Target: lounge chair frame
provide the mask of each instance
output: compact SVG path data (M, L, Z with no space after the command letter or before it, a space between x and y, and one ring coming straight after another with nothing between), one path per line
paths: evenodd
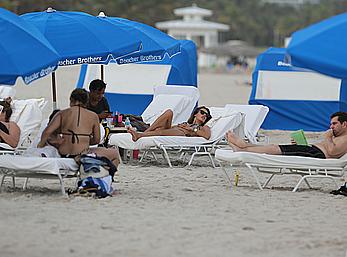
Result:
M141 163L149 154L152 155L155 160L158 160L157 153L161 153L166 161L170 168L172 168L172 162L169 153L174 153L179 154L179 159L184 163L187 156L190 154L190 157L187 165L189 166L192 165L193 161L196 156L208 156L209 160L214 168L216 167L213 156L213 151L217 146L218 140L211 144L191 145L169 145L163 144L158 147L147 149L144 152L140 160Z
M26 178L23 186L23 190L27 188L29 178L54 179L58 179L60 183L60 190L64 196L66 195L64 187L64 179L69 178L75 178L77 183L79 175L78 165L72 160L64 158L54 158L32 157L17 155L0 155L0 191L4 183L5 177L12 177L12 184L15 188L15 178Z
M188 154L191 154L190 159L188 162L188 166L192 165L193 160L197 156L207 156L211 163L214 168L216 167L213 157L212 158L214 150L218 148L218 144L223 141L224 135L228 130L233 129L236 134L243 135L244 131L244 127L245 115L242 113L235 113L235 111L232 115L225 117L222 123L223 126L217 134L217 136L213 140L200 143L194 143L189 144L188 142L182 143L182 142L175 144L169 144L161 143L155 146L145 149L144 156L148 156L149 152L156 160L157 158L155 154L159 151L158 150L162 152L164 158L168 164L171 169L172 167L172 163L168 152L174 152L180 154L180 159L183 161ZM188 137L184 137L188 140L193 138ZM139 160L143 161L144 157Z
M287 163L289 164L275 165L273 164L269 165L265 164L261 164L249 161L241 161L239 160L234 162L232 161L221 160L216 155L216 159L220 165L223 172L227 181L232 187L233 181L230 175L230 171L229 169L233 170L240 167L246 167L250 170L253 177L259 189L262 190L267 187L274 177L280 175L297 175L301 177L291 192L296 192L302 183L303 181L311 190L312 188L308 180L312 178L327 179L331 180L338 189L338 186L334 178L343 177L347 169L347 165L339 167L320 166L320 165L315 166L309 165L297 164ZM258 176L259 173L271 174L262 185ZM286 158L286 156L282 156L282 157ZM306 158L305 156L300 158Z
M1 167L0 168L0 173L3 175L0 175L0 190L1 192L4 181L6 177L11 177L12 179L12 185L14 189L16 185L15 182L15 178L25 178L25 181L23 185L23 189L24 191L27 187L28 182L29 178L50 179L58 179L60 184L60 190L63 196L67 195L65 190L64 179L71 178L77 179L75 183L77 183L79 177L79 173L77 172L73 173L72 174L70 170L60 170L60 173L56 174L50 174L44 171L37 170L35 171L31 170L19 169L12 169Z

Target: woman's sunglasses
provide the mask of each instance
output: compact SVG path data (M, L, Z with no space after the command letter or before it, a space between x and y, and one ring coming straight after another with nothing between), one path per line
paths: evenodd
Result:
M206 111L202 110L199 110L200 114L203 115L209 116L209 115Z
M3 111L4 107L5 106L0 105L0 113Z

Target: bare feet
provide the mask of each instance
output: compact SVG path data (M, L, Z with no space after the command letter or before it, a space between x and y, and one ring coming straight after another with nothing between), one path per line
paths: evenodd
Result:
M231 143L228 143L231 148L232 148L234 152L242 151L242 148L240 148L237 146Z
M228 144L232 146L235 151L234 147L238 148L238 150L243 149L241 148L246 148L248 146L246 142L242 139L236 136L232 131L228 131L225 136L227 140Z
M132 135L132 140L135 142L141 137L139 133L134 130L130 128L128 128L127 131L129 133Z

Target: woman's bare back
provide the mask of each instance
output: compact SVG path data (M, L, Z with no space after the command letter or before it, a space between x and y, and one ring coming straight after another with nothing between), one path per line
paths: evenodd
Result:
M69 108L60 112L59 116L60 120L60 129L59 133L62 134L63 139L63 143L60 145L59 150L60 154L65 155L74 155L82 153L88 150L90 145L97 144L100 140L100 132L98 116L93 112L90 111L85 108L78 106L73 106Z

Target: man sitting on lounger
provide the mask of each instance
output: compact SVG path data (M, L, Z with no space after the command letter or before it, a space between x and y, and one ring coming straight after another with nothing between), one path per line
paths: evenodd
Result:
M132 129L128 129L128 132L131 133L133 141L137 141L140 137L159 136L177 136L200 137L204 137L205 139L209 139L211 135L210 128L206 124L211 118L209 109L204 106L196 108L187 122L173 126L172 127L173 113L171 109L167 110L155 120L151 126L146 130L142 134L137 132Z
M321 142L309 146L292 144L290 145L258 145L250 144L246 142L242 139L233 134L231 131L227 132L226 137L229 144L233 149L235 151L253 152L258 153L263 153L277 155L282 155L301 156L319 158L339 158L344 155L347 151L347 112L337 112L331 115L330 128L325 134L325 139Z
M119 155L117 149L107 149L102 147L90 148L90 145L97 145L100 141L100 128L98 116L97 114L87 109L88 98L88 92L84 89L74 89L70 96L70 108L58 112L49 123L43 132L38 147L44 147L50 136L57 132L63 141L58 144L58 150L61 156L73 158L82 154L93 153L100 157L104 156L110 160L117 167L119 163Z
M105 94L106 84L103 80L98 79L94 79L96 80L91 81L89 87L89 100L87 106L88 109L96 113L98 116L100 120L104 119L110 116L111 115L110 110L110 108L107 100L104 95Z

